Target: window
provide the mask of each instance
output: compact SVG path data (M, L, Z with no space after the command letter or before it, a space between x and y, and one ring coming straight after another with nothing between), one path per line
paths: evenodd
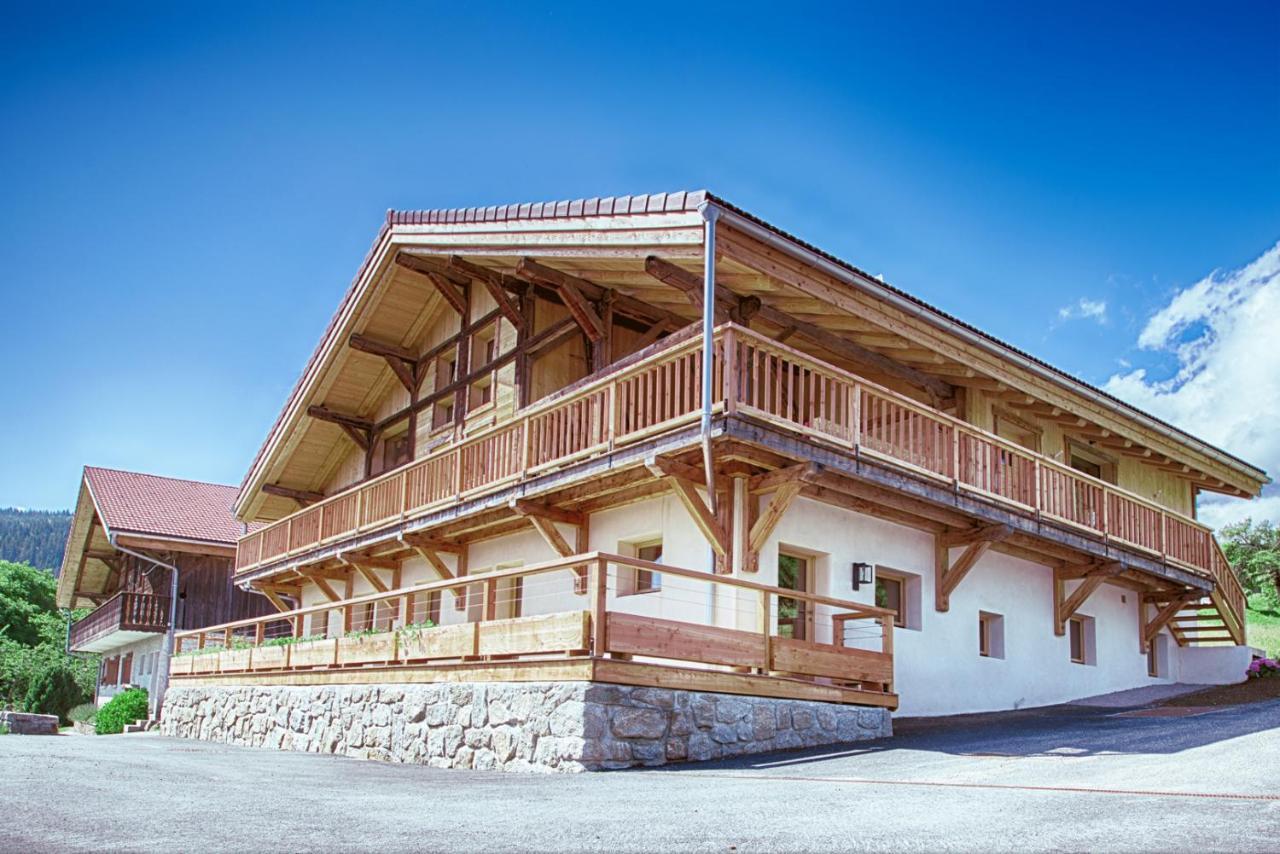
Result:
M435 381L433 393L439 393L453 383L457 378L457 365L456 354L453 350L437 357L435 361ZM454 420L454 395L448 394L436 401L432 408L432 430L439 429L452 424Z
M473 372L481 369L493 362L497 355L497 323L495 322L473 333L471 337L470 364ZM470 386L468 401L468 409L475 409L490 403L494 400L494 376L491 371Z
M808 640L812 633L811 628L812 609L806 599L777 596L777 616L778 636L800 640ZM780 552L778 558L778 579L777 586L801 592L809 592L812 587L811 561L806 557Z
M618 595L628 595L661 592L661 574L653 570L635 567L629 567L620 573ZM623 551L640 560L662 564L663 545L661 540L649 540L624 546Z
M894 625L898 627L905 627L905 613L903 605L903 591L904 583L902 579L893 577L882 576L877 572L875 595L875 602L876 606L894 611Z
M979 612L978 619L978 648L980 656L990 658L1001 659L1005 658L1003 615L986 612Z
M1160 677L1158 646L1154 639L1148 644L1147 653L1147 669L1149 677Z
M376 475L393 469L410 461L412 453L411 439L408 430L405 429L394 435L389 435L382 440L382 450L380 462L380 467L375 470Z
M418 594L413 597L412 609L409 615L408 624L420 624L429 620L432 624L437 626L441 624L441 591L434 591L426 594Z
M1077 616L1071 618L1068 622L1070 660L1074 663L1090 665L1096 664L1094 619L1090 617Z
M1065 440L1065 458L1069 466L1089 476L1111 483L1116 483L1116 465L1115 460L1083 441L1069 437Z
M310 627L307 634L318 637L326 637L328 633L329 613L327 610L310 614Z
M875 569L875 605L895 611L894 625L899 628L920 630L920 605L921 593L920 576L883 566L877 565Z
M993 411L995 431L998 436L1032 451L1040 452L1042 431L1033 424L1019 417L996 407Z

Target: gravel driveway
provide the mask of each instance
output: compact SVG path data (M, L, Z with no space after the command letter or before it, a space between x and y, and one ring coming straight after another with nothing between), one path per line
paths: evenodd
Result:
M146 735L106 737L0 737L0 798L5 805L0 850L290 851L399 850L932 850L1279 850L1280 842L1280 701L1172 717L1145 717L1117 708L1066 707L940 720L898 722L898 737L845 750L823 750L655 770L557 776L451 771L207 744Z

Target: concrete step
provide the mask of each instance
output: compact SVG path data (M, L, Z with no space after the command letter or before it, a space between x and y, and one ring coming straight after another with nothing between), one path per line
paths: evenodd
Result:
M135 724L126 724L122 731L127 734L132 733L137 733L150 731L154 729L158 726L158 720L150 719L135 721Z

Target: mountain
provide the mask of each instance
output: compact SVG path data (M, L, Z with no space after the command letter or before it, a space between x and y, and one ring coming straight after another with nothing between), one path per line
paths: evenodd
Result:
M13 508L0 508L0 560L29 563L31 566L48 570L56 576L60 569L65 543L72 519L71 511L32 511Z

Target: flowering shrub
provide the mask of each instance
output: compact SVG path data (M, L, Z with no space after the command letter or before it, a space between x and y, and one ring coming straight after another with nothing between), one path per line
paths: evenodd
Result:
M1254 659L1246 670L1248 678L1259 678L1276 675L1280 675L1280 662L1270 658Z

